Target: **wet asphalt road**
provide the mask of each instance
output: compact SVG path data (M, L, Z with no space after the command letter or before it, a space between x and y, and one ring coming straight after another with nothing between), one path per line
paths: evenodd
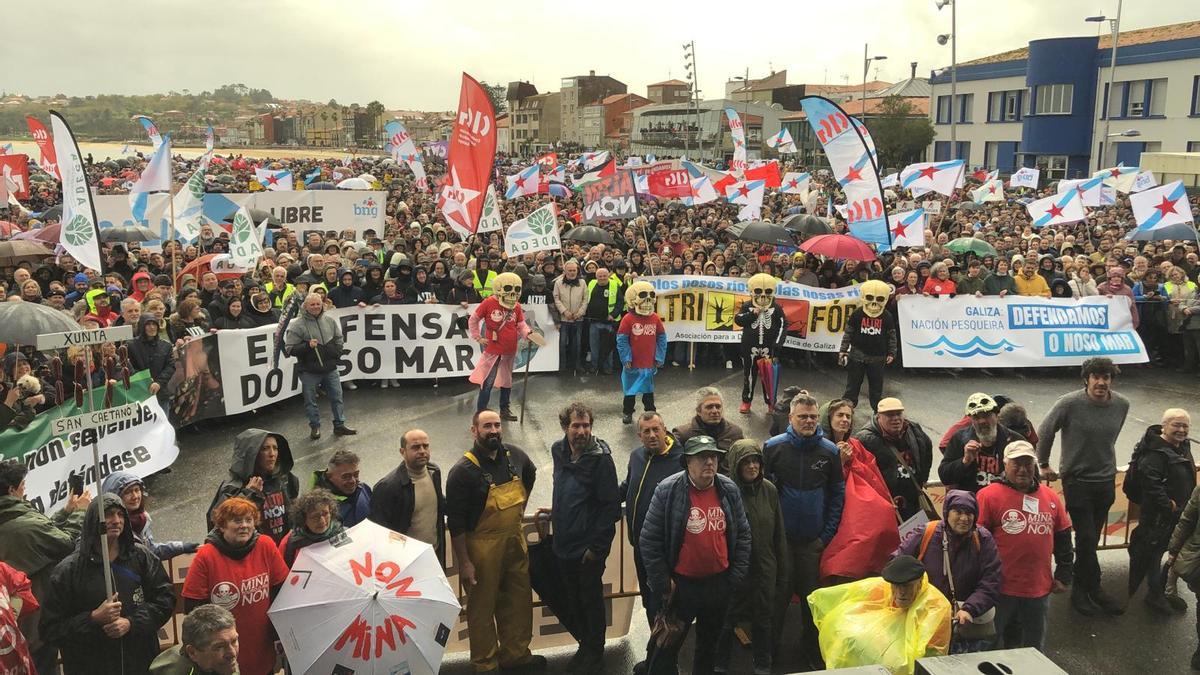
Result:
M475 402L475 388L464 380L406 381L402 387L383 390L369 384L345 393L348 424L360 431L356 437L333 438L327 402L322 400L324 438L310 442L300 397L241 416L209 421L179 434L180 456L171 473L151 478L155 530L161 538L199 540L204 536L204 512L228 468L234 436L245 428L260 427L288 437L303 486L337 448L351 448L362 458L361 479L373 484L397 464L399 435L415 426L427 431L432 441L432 459L447 470L470 445L469 425ZM1188 673L1188 660L1196 644L1194 606L1185 617L1157 618L1136 597L1125 617L1088 619L1071 612L1064 596L1052 600L1046 654L1070 673ZM1081 386L1077 369L889 371L884 393L903 399L909 416L922 424L935 442L961 415L965 399L976 390L1006 395L1024 404L1035 424L1058 396ZM621 393L615 376L531 375L525 423L506 423L504 439L522 446L539 465L539 479L530 500L530 509L551 506L551 444L561 437L556 412L569 401L580 400L596 412L595 433L611 445L619 475L623 475L630 450L637 444L634 430L620 423ZM694 413L694 392L703 385L717 386L726 396L727 413L758 441L765 440L771 422L760 401L748 417L737 414L742 373L714 364L691 369L669 366L658 375L656 403L670 427L685 423ZM1127 367L1113 387L1132 400L1131 414L1118 443L1118 463L1126 463L1147 424L1157 423L1162 410L1171 406L1195 410L1200 402L1196 378L1156 369ZM783 386L801 385L822 401L840 395L844 385L843 371L830 365L784 370ZM643 656L647 631L639 604L629 638L607 644L607 672L624 673ZM1107 590L1123 599L1127 558L1124 550L1102 553ZM570 650L550 651L552 671L563 672ZM442 671L450 673L470 672L462 656L450 658ZM748 657L734 663L734 672L749 672ZM779 672L795 671L799 665L786 658ZM512 396L518 412L522 392L519 380ZM1194 605L1190 591L1182 594Z

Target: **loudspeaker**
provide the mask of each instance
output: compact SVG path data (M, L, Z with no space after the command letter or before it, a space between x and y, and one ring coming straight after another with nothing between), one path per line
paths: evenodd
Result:
M915 670L915 675L959 675L978 673L985 675L1067 675L1067 671L1060 668L1038 650L1031 648L990 651L966 654L917 659Z

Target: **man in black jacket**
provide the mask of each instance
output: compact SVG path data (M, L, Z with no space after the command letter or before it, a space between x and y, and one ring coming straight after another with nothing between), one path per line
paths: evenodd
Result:
M175 370L172 348L169 342L159 337L160 326L155 316L143 315L139 320L137 327L137 338L127 343L130 363L134 371L149 370L152 381L149 392L156 394L169 382Z
M593 411L577 401L561 411L558 419L566 437L553 444L551 452L554 466L551 521L553 526L553 549L565 582L564 603L575 609L573 632L580 646L567 667L573 673L603 673L603 655L606 617L602 576L615 533L615 523L622 516L615 467L608 444L592 435Z
M1166 596L1164 580L1160 572L1161 560L1184 507L1196 485L1195 465L1188 437L1190 430L1190 415L1183 409L1173 408L1165 411L1160 425L1150 425L1135 450L1131 470L1139 484L1141 516L1131 536L1128 552L1130 558L1128 588L1131 597L1137 592L1144 577L1148 582L1148 591L1144 602L1158 613L1168 614L1174 611L1186 611L1186 603L1176 595Z
M42 638L60 648L65 672L71 674L145 673L159 651L158 629L170 619L175 603L173 587L161 563L145 545L137 541L128 523L128 514L119 496L107 494L89 504L78 549L59 563L52 575L48 594L43 603L40 627ZM112 598L106 595L103 566L112 563L114 591ZM109 561L101 559L101 536L107 537ZM101 507L104 514L103 526L100 520Z
M854 435L874 455L876 462L902 518L906 519L917 513L921 509L919 497L927 482L932 465L932 442L919 424L906 418L903 404L898 398L888 397L879 401L876 414L868 425Z
M400 448L402 463L374 485L369 519L392 530L432 544L441 563L445 567L445 505L441 468L430 460L430 438L422 429L410 429L401 435Z
M975 393L970 396L966 404L965 414L970 420L970 424L953 435L945 448L938 472L941 482L948 488L958 489L974 493L993 482L1000 480L1004 476L1003 453L1009 443L1025 439L1021 435L999 424L998 419L999 402L987 393Z

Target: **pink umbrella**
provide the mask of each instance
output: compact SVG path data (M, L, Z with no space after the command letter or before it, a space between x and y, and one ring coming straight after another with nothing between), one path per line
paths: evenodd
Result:
M850 259L861 261L870 261L876 258L875 254L866 243L858 239L847 235L833 234L826 234L813 237L800 244L799 248L803 251L828 258L840 260Z
M55 222L41 228L18 233L12 239L30 240L34 240L49 244L57 244L60 239L60 235L61 223Z
M7 221L0 221L0 236L12 236L17 233L22 232L14 223Z

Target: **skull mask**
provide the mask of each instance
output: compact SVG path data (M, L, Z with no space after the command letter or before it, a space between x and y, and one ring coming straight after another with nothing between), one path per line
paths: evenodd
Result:
M493 293L499 303L504 307L508 309L513 309L519 301L522 291L522 279L517 275L510 272L506 272L498 275L494 278L492 285Z
M860 294L862 298L864 313L873 318L877 318L883 314L887 302L891 293L891 287L883 281L875 280L869 280L859 285Z
M625 293L625 303L627 308L632 308L635 313L642 316L648 316L656 311L656 293L653 286L649 283L644 281L637 281L629 286Z
M769 308L773 305L776 287L779 281L770 274L762 273L753 275L748 281L747 284L748 289L752 295L752 301L755 306L761 309L765 309Z

